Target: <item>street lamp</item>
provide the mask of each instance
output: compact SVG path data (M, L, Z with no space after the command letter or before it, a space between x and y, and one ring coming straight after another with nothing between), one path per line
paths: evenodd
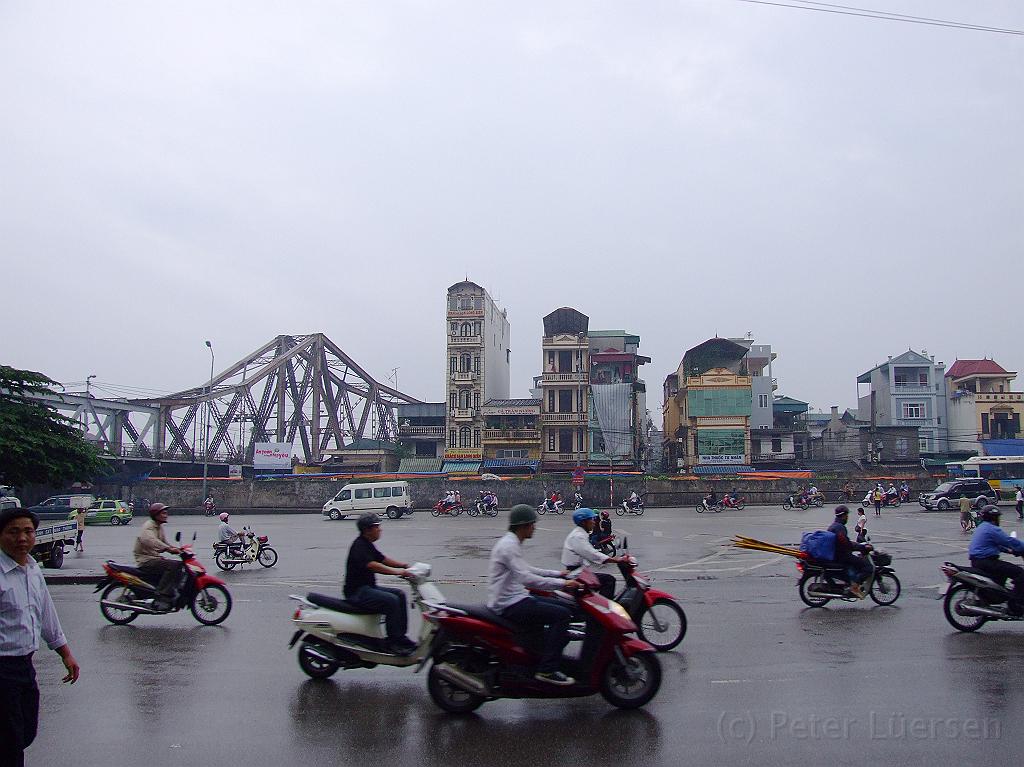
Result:
M98 376L95 374L91 374L87 376L86 383L86 398L90 397L90 384L91 380L96 378Z
M212 390L214 374L214 352L210 341L206 339L205 344L208 349L209 347L211 357L210 376L207 392L208 397L206 402L204 450L204 457L202 495L201 503L206 501L207 495L207 490L209 447L209 438Z

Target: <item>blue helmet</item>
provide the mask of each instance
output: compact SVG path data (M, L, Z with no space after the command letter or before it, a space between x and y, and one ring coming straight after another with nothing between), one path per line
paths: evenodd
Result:
M574 512L572 519L575 525L579 525L588 520L596 519L598 515L591 508L581 508Z

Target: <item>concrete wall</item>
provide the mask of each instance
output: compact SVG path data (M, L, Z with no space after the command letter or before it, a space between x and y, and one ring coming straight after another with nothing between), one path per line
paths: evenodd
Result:
M787 494L802 485L807 485L807 480L762 481L696 480L651 480L642 478L614 479L612 493L617 504L634 489L646 498L650 507L694 507L706 493L713 490L720 496L725 490L734 489L746 498L749 504L780 504ZM220 510L290 510L317 511L344 486L344 482L313 479L264 481L242 480L212 483L212 492ZM573 488L568 479L553 481L542 478L515 479L499 482L472 480L453 482L438 478L423 478L410 481L414 506L419 509L428 509L450 488L460 490L464 503L477 498L480 490L487 488L496 490L502 509L518 503L538 504L545 495L556 489L567 499L572 497ZM165 502L178 512L190 510L199 511L201 487L199 482L176 480L149 480L131 487L98 487L93 491L98 495ZM584 498L597 508L609 508L609 481L594 477L587 480L583 490ZM815 479L815 483L831 501L836 501L846 477L833 480ZM922 475L910 481L913 497L938 485L938 480ZM856 504L874 483L870 479L854 478Z

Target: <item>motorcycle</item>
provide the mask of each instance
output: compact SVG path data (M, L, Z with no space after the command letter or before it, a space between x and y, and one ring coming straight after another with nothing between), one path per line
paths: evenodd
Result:
M823 607L831 600L858 601L857 597L850 592L847 577L847 566L842 563L810 559L797 561L797 568L801 575L798 584L799 596L804 603L811 607ZM865 592L876 604L887 606L895 603L901 592L901 584L891 567L892 557L885 552L874 550L867 554L873 567L870 575L862 586Z
M807 499L803 496L796 496L795 494L791 494L783 501L783 509L788 510L798 507L802 510L807 510L809 506Z
M615 509L618 516L622 516L627 514L641 516L644 512L644 503L642 499L637 500L634 505L630 505L628 499L623 501L621 505Z
M559 686L536 680L533 676L539 654L536 635L523 633L519 627L481 605L433 605L424 615L424 620L437 628L429 656L432 661L427 680L428 691L435 704L448 713L467 713L475 710L486 701L502 698L567 698L588 696L599 692L611 705L630 710L645 705L657 694L661 683L661 666L654 649L650 644L633 635L638 629L623 607L598 595L599 581L589 570L583 570L577 578L582 586L573 596L566 595L586 616L586 631L578 659L563 657L559 669L577 680L570 686Z
M974 568L961 566L946 561L940 568L948 580L943 606L946 619L953 627L962 632L972 632L978 630L988 621L1024 621L1024 614L1010 610L1009 601L1012 591L1000 582Z
M597 532L591 536L590 542L593 547L602 553L608 556L616 556L617 552L617 547L616 543L617 537L614 533L605 535Z
M548 512L560 515L565 513L564 502L560 500L552 502L550 498L546 498L537 508L537 512L539 515L543 515Z
M208 498L203 504L204 512L205 516L212 516L216 511L216 505L213 500Z
M277 551L268 544L268 536L256 536L247 525L242 530L248 541L244 547L238 543L231 543L217 542L213 545L214 559L218 567L226 572L232 570L235 566L249 564L256 562L266 568L274 566L278 559Z
M480 516L496 516L498 508L498 500L496 495L492 494L487 499L482 492L480 498L468 510L469 516L477 517Z
M107 576L99 582L94 591L102 591L99 610L107 620L118 625L129 624L141 614L161 615L188 608L199 622L205 625L218 625L228 617L232 606L231 596L222 580L207 573L206 569L195 558L190 545L185 545L179 555L184 563L185 579L172 602L159 594L156 589L160 574L146 573L135 567L110 561L103 564ZM179 532L175 540L180 542L181 537Z
M432 516L437 517L443 515L457 517L465 510L461 502L456 502L452 504L447 503L443 498L433 506L430 512Z
M588 506L581 494L577 493L574 496L572 503L572 510L575 511L581 508L587 508Z
M627 562L618 563L618 568L623 580L623 588L613 600L623 607L637 626L640 638L652 645L659 652L670 651L680 644L687 630L687 619L684 611L673 595L651 587L650 578L637 572L637 560L630 555ZM572 625L570 630L582 636L586 626L579 622ZM622 543L624 552L628 550L628 539Z
M723 509L728 507L723 506L722 501L716 501L713 503L708 503L706 507L703 501L694 508L696 508L697 513L703 513L704 511L708 511L716 513L720 513Z
M340 669L373 668L378 665L405 667L425 664L437 628L436 624L426 621L422 623L417 648L410 654L399 655L388 651L383 615L354 606L343 599L311 592L305 597L289 595L299 603L291 620L297 628L288 645L289 649L299 643L297 654L300 668L312 679L327 679ZM421 611L442 606L446 599L435 584L430 581L431 565L424 563L415 563L408 568L412 575L409 579L413 607Z
M744 510L746 503L745 497L737 496L734 500L732 496L723 496L722 503L723 508L729 509Z

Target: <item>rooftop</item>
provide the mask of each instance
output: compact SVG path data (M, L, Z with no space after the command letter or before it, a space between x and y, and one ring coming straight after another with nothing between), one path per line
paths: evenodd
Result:
M956 360L944 376L955 379L981 375L1016 375L1006 370L992 359L965 359L963 360Z

